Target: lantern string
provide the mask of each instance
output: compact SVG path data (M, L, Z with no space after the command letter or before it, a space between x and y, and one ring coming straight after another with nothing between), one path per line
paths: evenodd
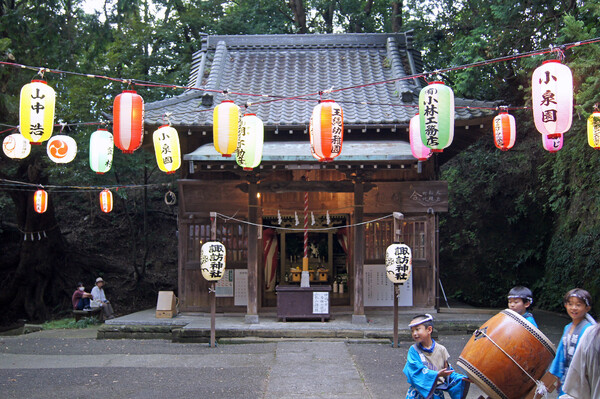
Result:
M25 191L34 191L40 188L42 188L48 191L57 192L84 191L102 191L104 188L117 190L122 189L139 189L157 187L168 187L170 183L155 183L143 184L121 185L89 186L59 185L42 185L38 183L33 183L4 179L0 179L0 190Z

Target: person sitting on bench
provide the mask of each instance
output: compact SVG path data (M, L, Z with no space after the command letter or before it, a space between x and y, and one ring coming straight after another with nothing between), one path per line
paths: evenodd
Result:
M95 303L97 303L102 309L106 318L110 319L114 318L114 312L111 303L107 299L105 295L103 287L104 285L104 281L101 276L96 279L96 286L92 287L91 294Z
M85 292L85 288L82 282L79 282L75 291L72 296L72 304L74 310L91 310L90 304L90 300L93 296L89 293Z

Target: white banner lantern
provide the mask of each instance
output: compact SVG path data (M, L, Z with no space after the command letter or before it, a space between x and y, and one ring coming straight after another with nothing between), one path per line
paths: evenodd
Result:
M105 129L99 129L93 133L90 138L89 153L89 160L90 168L98 174L103 174L107 172L111 169L113 159L114 147L113 135Z
M201 248L201 271L204 278L208 281L218 281L223 277L226 264L226 251L225 247L222 243L214 241L210 241L203 244Z
M393 283L397 283L401 284L405 282L409 279L412 269L412 256L411 249L405 244L392 244L387 248L385 260L386 266L386 274L389 280Z
M264 140L264 125L261 119L254 114L249 113L242 116L238 139L238 144L236 152L236 162L246 171L250 171L261 163Z
M76 142L72 137L64 135L57 135L49 139L47 145L47 153L49 158L56 163L68 163L72 161L75 157L77 153L77 146Z
M21 133L16 133L6 136L3 141L3 150L6 156L13 159L22 159L26 157L30 154L31 148L31 144Z

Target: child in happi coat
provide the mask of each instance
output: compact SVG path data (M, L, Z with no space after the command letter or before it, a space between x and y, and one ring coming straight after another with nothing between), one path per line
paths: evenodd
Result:
M526 287L522 286L517 286L512 288L509 292L508 297L508 308L516 312L522 316L537 328L538 327L530 310L530 306L533 304L532 291Z
M416 316L409 325L415 344L409 348L406 364L403 371L407 378L410 385L406 399L445 399L444 391L448 392L452 399L466 399L470 384L467 377L454 371L448 362L449 354L446 348L432 339L431 335L433 330L433 317L428 314Z
M559 397L565 395L562 389L569 367L580 338L589 327L596 324L595 320L591 317L588 313L591 308L591 296L587 290L576 288L569 291L564 297L563 302L567 312L573 321L565 326L562 337L557 349L555 357L548 371L560 379L559 392ZM571 396L563 396L568 399Z

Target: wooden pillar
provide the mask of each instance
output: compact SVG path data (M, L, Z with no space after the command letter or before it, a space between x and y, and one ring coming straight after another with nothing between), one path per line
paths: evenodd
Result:
M258 187L256 179L249 182L248 200L249 204L248 219L250 223L248 227L248 294L247 313L244 320L248 324L255 324L259 322L259 319L257 311L258 307L258 226L258 199L257 197Z
M364 252L365 248L365 229L363 223L364 203L364 188L362 179L357 178L354 182L354 219L353 221L355 234L354 235L353 249L354 255L354 306L352 318L352 323L366 323L367 321L364 311L363 280L363 276L364 260L365 256Z

